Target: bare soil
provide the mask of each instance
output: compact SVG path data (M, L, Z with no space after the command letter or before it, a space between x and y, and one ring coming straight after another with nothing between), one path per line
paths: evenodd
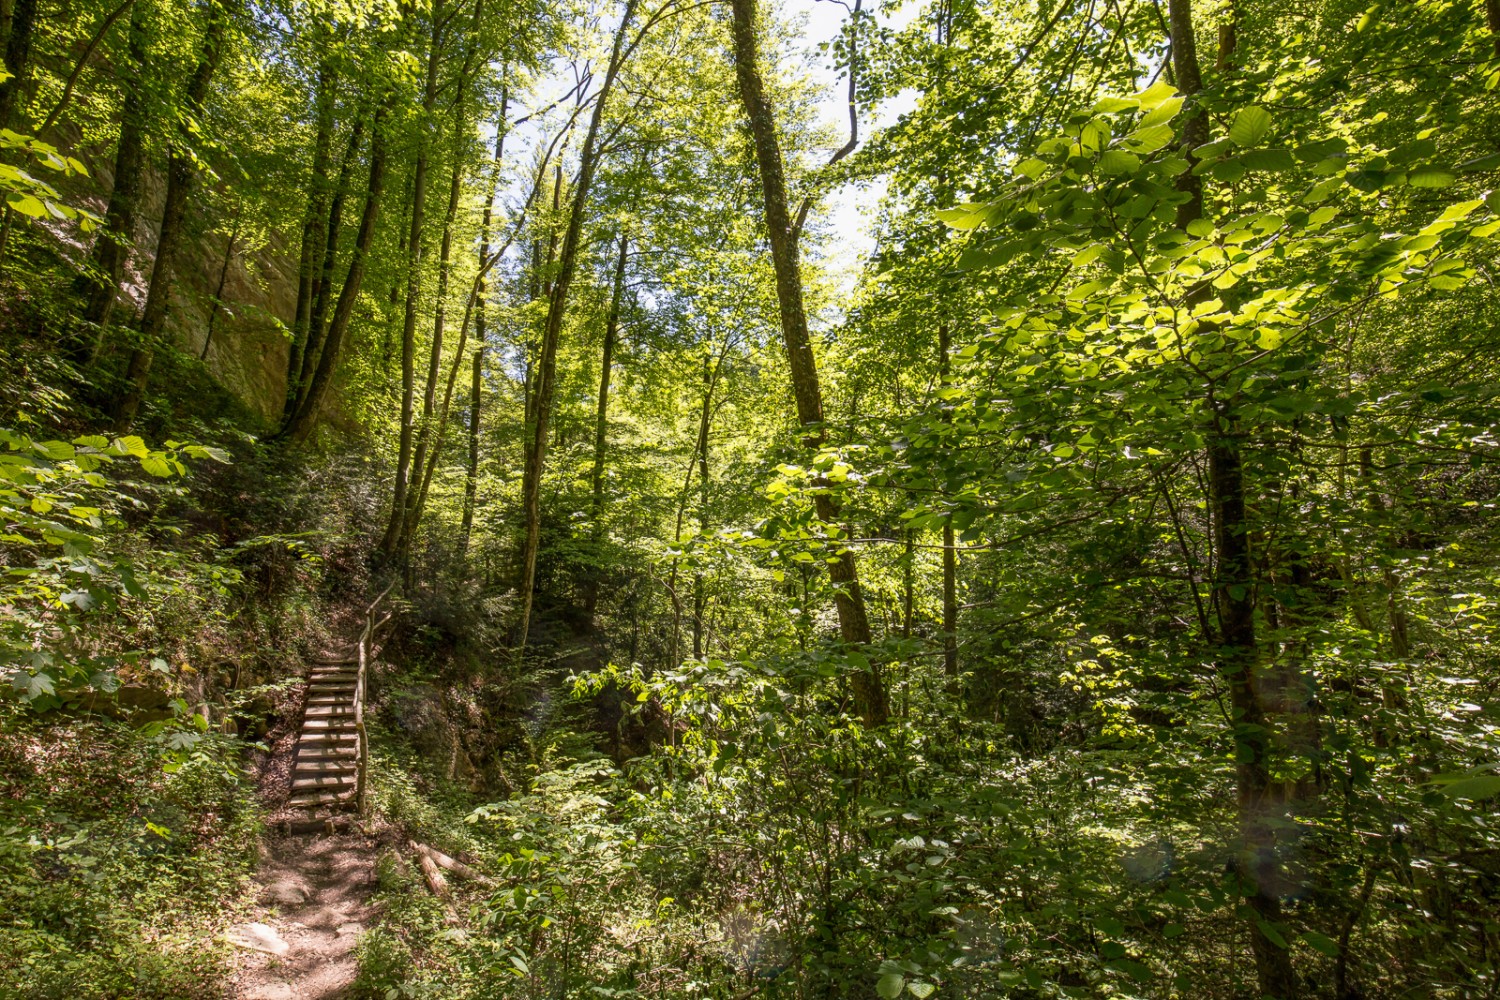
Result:
M377 839L360 831L345 834L278 837L265 842L258 880L262 887L254 920L272 927L288 948L279 956L255 950L241 950L234 994L235 1000L333 1000L347 997L358 972L356 946L360 934L370 927L377 914L370 900L374 887L374 866L378 852Z

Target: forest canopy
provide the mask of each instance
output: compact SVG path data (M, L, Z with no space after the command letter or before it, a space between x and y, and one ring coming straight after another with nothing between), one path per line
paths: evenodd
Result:
M1500 4L1493 0L382 0L0 0L0 997L957 997L1472 998L1500 996L1500 440ZM337 983L254 994L237 928L290 919L266 902L289 838L305 835L369 868Z

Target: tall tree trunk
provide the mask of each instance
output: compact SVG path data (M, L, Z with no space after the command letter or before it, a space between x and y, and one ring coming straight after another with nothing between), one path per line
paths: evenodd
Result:
M313 304L318 292L317 285L322 273L322 259L332 232L327 228L330 196L329 174L334 121L333 70L326 60L319 65L316 88L316 133L308 196L300 247L297 297L294 311L292 344L289 354L284 413L293 411L298 401L305 355L309 345Z
M31 51L38 10L38 0L15 0L11 12L4 49L4 64L11 77L0 83L0 128L11 128L16 111L29 82L31 63ZM18 131L27 131L23 126Z
M306 437L328 388L337 362L343 338L349 326L366 269L367 259L377 224L386 168L385 119L389 112L390 98L381 101L373 119L369 171L363 210L347 270L315 370L309 380L301 405L280 434L298 441Z
M704 391L696 445L699 470L699 535L705 535L709 529L709 443L712 413L712 401L718 369L711 365L711 358L705 354L703 366L703 379ZM704 613L706 604L703 575L695 568L693 583L693 619L692 626L694 658L701 660L703 656ZM726 335L726 349L730 339ZM720 362L724 359L721 353Z
M395 555L405 518L414 439L416 326L421 292L422 243L430 149L429 129L438 91L438 70L441 58L442 10L443 0L434 0L431 16L432 25L423 94L421 132L412 181L410 224L407 236L407 248L405 302L401 344L402 390L400 436L390 518L380 550L387 556Z
M455 142L454 161L451 175L450 190L440 244L434 320L421 424L413 460L413 471L425 479L428 451L432 451L435 459L442 446L441 437L435 437L433 424L446 325L446 300L450 275L453 230L462 187L463 163ZM396 550L404 555L415 532L425 492L425 484L423 489L415 494L409 489L403 525L397 540ZM455 122L455 135L462 133L461 122Z
M483 369L485 352L484 323L482 317L476 317L476 348L472 362L469 414L467 433L468 450L463 508L460 531L460 557L466 557L471 540L473 520L477 501L477 489L481 450L481 413L483 397ZM487 293L487 289L481 289L481 297Z
M216 0L210 0L198 62L188 83L183 106L184 124L169 152L168 173L162 218L147 298L143 313L139 343L132 353L127 373L127 386L116 407L114 415L116 430L125 431L133 423L146 389L157 345L162 337L171 301L177 259L185 239L186 210L198 173L197 163L189 148L192 133L201 117L213 77L222 58L229 11Z
M222 310L223 296L226 288L228 272L231 266L243 216L243 205L237 208L231 232L227 238L219 276L207 320L204 340L200 355L200 361L206 361L212 342L218 316Z
M345 204L349 193L353 170L358 158L365 123L363 117L358 117L351 128L333 192L326 225L322 259L319 274L313 284L313 298L308 324L307 341L300 360L300 368L295 371L296 384L290 407L285 419L290 419L302 406L307 394L309 383L320 362L327 334L328 306L333 297L334 279Z
M732 0L734 50L738 87L753 138L762 183L767 227L775 273L782 331L791 372L792 386L806 445L813 449L825 440L821 391L804 307L798 245L799 237L789 210L781 154L772 109L764 91L759 61L755 0ZM835 600L843 641L854 646L867 646L873 638L860 588L855 555L845 547L828 569L835 588ZM857 711L868 725L882 725L889 716L888 698L877 669L869 668L854 672L851 685ZM819 517L835 535L839 532L838 509L832 497L823 492L814 499Z
M468 459L460 537L460 556L466 556L470 542L476 502L480 457L483 368L488 331L486 310L488 291L488 279L481 279L475 309L475 328L476 348L473 361L468 432ZM478 253L480 266L485 266L491 254L493 207L499 191L504 144L508 129L508 89L503 89L498 120L490 190L482 215Z
M88 364L96 360L118 298L119 288L133 243L144 161L145 106L142 96L142 77L147 56L148 4L140 2L132 9L128 38L128 62L122 82L124 93L120 115L120 130L115 153L112 188L103 227L92 249L89 273L79 277L76 287L85 298L83 316L88 325L75 341L75 360Z
M959 672L957 637L956 552L955 532L950 518L943 524L942 578L943 658L945 675L955 679ZM950 373L950 336L948 323L939 323L939 370L941 382L946 386ZM951 422L951 413L945 407L942 418L945 423Z
M528 450L523 488L523 504L526 526L521 565L520 593L522 602L518 647L523 650L527 643L534 596L536 562L540 541L540 487L544 469L550 426L558 344L581 240L583 221L596 168L598 135L608 99L625 57L625 46L638 0L625 0L622 16L614 37L611 55L580 154L578 177L556 276L551 287L536 377L534 416L528 431Z
M1214 604L1218 612L1221 677L1229 691L1233 712L1240 843L1236 868L1252 918L1247 920L1260 994L1282 1000L1294 1000L1302 991L1287 948L1277 944L1266 930L1281 920L1280 894L1282 875L1276 855L1280 811L1271 792L1270 759L1273 736L1257 684L1262 662L1255 626L1256 579L1250 548L1250 527L1246 511L1246 481L1232 406L1210 399L1211 415L1208 445L1208 496L1215 554ZM1189 150L1207 140L1207 115L1196 98L1202 87L1190 0L1168 0L1175 84L1189 102L1181 143ZM1184 227L1205 215L1202 182L1190 169L1179 176L1179 188L1190 196L1178 209L1177 224ZM1190 292L1190 298L1206 298L1210 291L1206 285Z
M616 346L620 310L624 287L629 242L627 234L621 233L609 309L604 333L595 426L593 463L591 473L591 530L596 546L603 538L604 481L609 398L614 354ZM585 609L588 620L592 623L597 604L599 581L593 578L589 584L585 599Z

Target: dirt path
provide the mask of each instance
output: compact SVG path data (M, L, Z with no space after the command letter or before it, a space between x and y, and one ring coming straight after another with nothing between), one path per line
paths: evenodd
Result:
M242 949L234 994L235 1000L332 1000L345 997L358 972L356 946L359 934L369 927L377 912L369 901L374 888L374 863L378 854L377 841L364 833L353 832L345 834L278 837L267 841L258 879L262 889L255 919L231 929L227 936Z

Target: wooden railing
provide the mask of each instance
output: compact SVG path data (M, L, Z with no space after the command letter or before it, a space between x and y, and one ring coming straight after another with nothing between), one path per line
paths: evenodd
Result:
M367 680L367 667L376 631L393 616L389 613L377 623L375 616L377 610L395 584L393 583L385 588L366 610L365 622L357 648L357 672L354 702L354 712L357 740L357 768L356 805L359 816L364 817L368 813L367 780L368 758L368 743L364 718L364 708Z

